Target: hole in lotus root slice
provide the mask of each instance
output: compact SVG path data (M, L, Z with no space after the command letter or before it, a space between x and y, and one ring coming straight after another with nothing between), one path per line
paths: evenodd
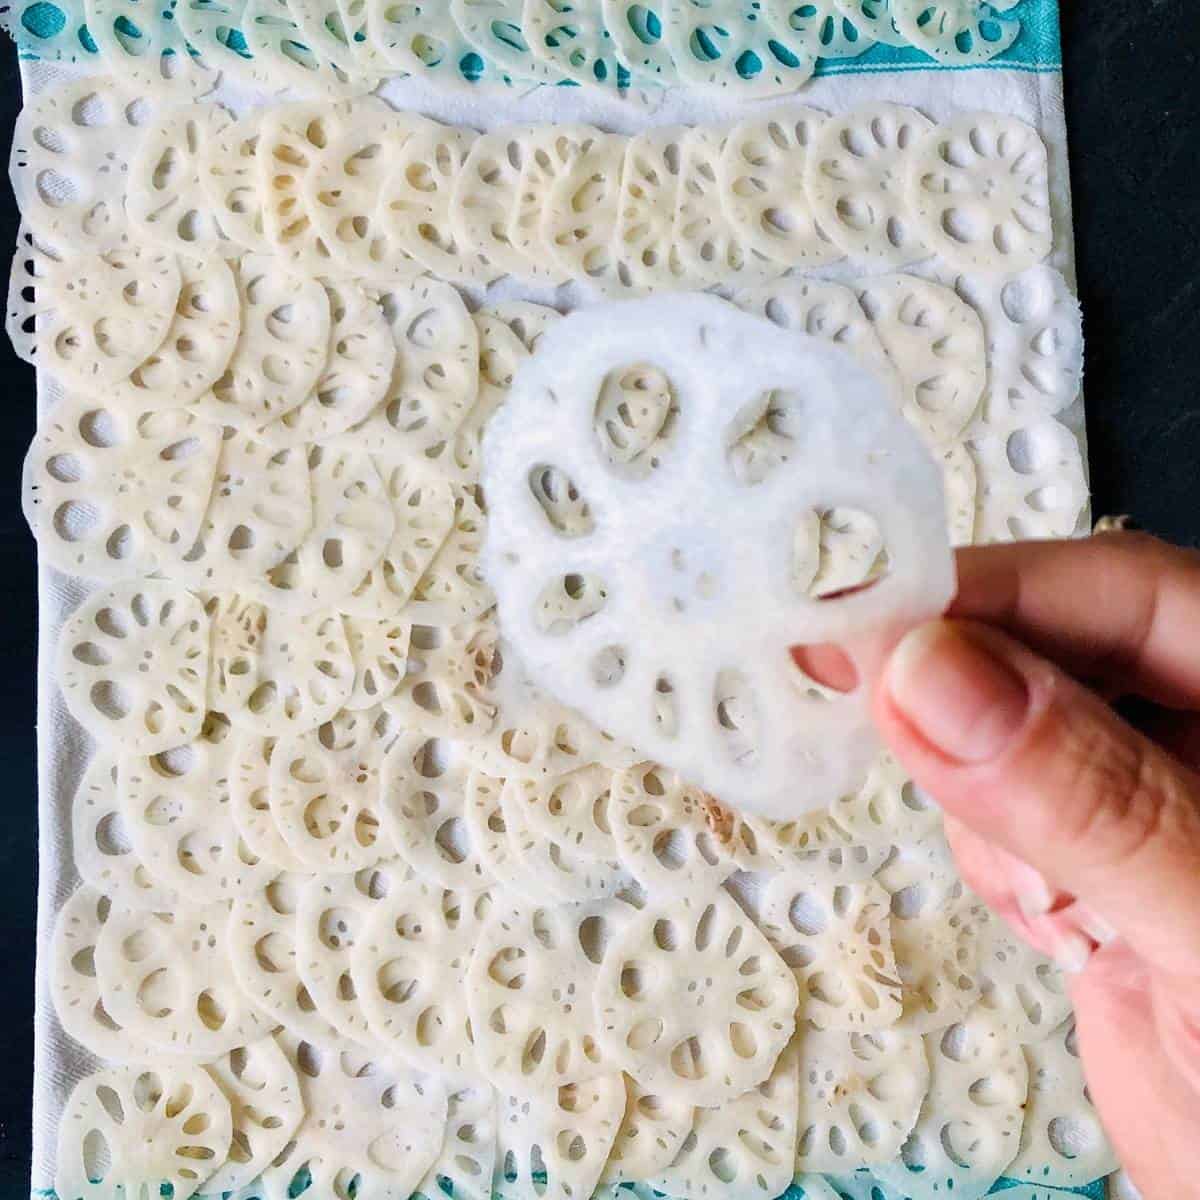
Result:
M95 966L101 999L115 1021L136 1038L171 1054L194 1056L207 1062L266 1034L270 1027L236 982L230 967L228 931L229 912L225 903L155 914L114 909L108 916L95 947Z
M799 986L802 1016L818 1028L851 1031L872 1031L891 1027L901 1016L901 987L891 943L891 896L873 880L825 883L805 873L789 872L770 876L761 892L758 913L761 928L784 961L792 968Z
M975 539L982 543L1067 537L1075 532L1087 512L1088 492L1084 465L1077 438L1067 427L1052 417L974 422L964 434L964 443L975 465L978 479Z
M338 99L370 90L360 79L353 77L345 64L329 60L309 47L306 37L287 0L246 0L240 27L260 85L273 90L294 89L303 94L315 94Z
M128 824L122 813L119 800L117 755L102 750L93 757L75 794L72 804L72 847L74 862L82 880L121 906L154 911L173 909L179 897L152 874L133 846Z
M87 0L86 9L88 31L108 72L136 88L142 97L169 102L182 96L205 96L216 86L219 77L192 53L182 30L170 9L165 11L148 0Z
M793 1178L799 1093L795 1050L789 1046L780 1054L769 1076L755 1087L717 1107L697 1107L693 1121L674 1162L651 1178L652 1186L674 1196L726 1198L753 1196L765 1200L787 1191Z
M450 15L463 36L485 60L510 77L512 82L559 83L564 77L553 65L534 56L523 28L523 0L449 0Z
M946 501L947 523L951 544L957 547L972 544L975 540L978 482L974 459L964 443L957 443L949 447L939 448L936 452L942 468Z
M889 754L884 753L877 758L861 787L839 798L831 807L830 814L855 842L885 851L895 842L920 842L941 828L941 812L931 797L914 783ZM877 868L883 861L876 861Z
M441 125L430 125L415 132L391 157L391 170L385 179L376 216L390 241L439 279L461 284L488 284L502 272L486 258L456 238L450 214L452 197L476 136L469 131Z
M525 1097L508 1096L501 1105L500 1152L503 1181L519 1196L543 1196L548 1200L565 1200L594 1194L621 1123L625 1102L625 1087L619 1072L563 1086L542 1095Z
M296 961L299 974L320 1015L333 1025L339 1036L382 1056L386 1048L371 1032L352 977L352 952L363 934L371 912L385 902L408 872L396 859L380 867L338 876L315 876L301 887L295 917Z
M226 593L209 601L212 624L212 669L209 676L208 708L225 714L235 727L269 738L312 730L333 718L353 691L354 665L341 617L333 613L319 613L297 618L275 613L252 598Z
M449 1200L491 1200L497 1156L498 1122L498 1096L487 1083L473 1083L449 1094L445 1140L438 1158L417 1187L418 1193L433 1200L445 1197Z
M199 587L252 586L260 582L268 571L311 530L313 509L306 452L301 448L277 451L244 434L227 431L222 442L212 493L199 535L181 555L181 561L172 565L171 572Z
M155 754L191 740L199 734L205 711L205 687L209 664L209 623L199 600L185 591L159 581L145 580L121 584L95 594L70 616L60 633L57 676L69 711L92 736L126 754Z
M989 380L982 413L989 421L1054 415L1071 406L1078 398L1083 368L1083 335L1079 303L1060 273L1040 264L1012 277L959 276L954 289L980 316L986 337Z
M1055 1028L1050 1036L1022 1048L1029 1067L1028 1094L1017 1157L1004 1168L1004 1176L1016 1180L1027 1180L1045 1187L1081 1187L1116 1170L1119 1164L1091 1101L1076 1045L1075 1022L1073 1016Z
M324 1046L338 1048L341 1035L316 1006L298 971L296 915L302 890L312 877L283 871L277 877L234 899L227 928L228 953L231 969L239 987L258 1009L268 1025L282 1025L291 1033Z
M101 252L68 252L46 242L25 230L20 233L8 291L7 331L19 356L65 383L87 390L88 394L125 378L164 342L175 310L181 286L179 266L173 255L156 247L120 247Z
M613 50L619 63L629 72L634 83L650 80L670 85L675 82L676 74L674 61L665 41L665 20L667 5L665 0L601 0L604 24L613 44Z
M595 531L595 522L587 501L579 492L571 478L559 468L552 465L538 464L529 472L529 489L535 501L543 511L548 522L558 533L567 538L586 537Z
M793 544L793 586L801 593L815 600L830 600L851 591L873 586L888 576L890 567L888 550L877 520L870 513L853 508L809 508L798 517ZM778 427L786 430L787 424L785 416ZM768 410L768 431L771 418Z
M638 363L610 371L601 384L593 421L593 429L601 454L607 463L619 472L634 478L644 478L658 469L676 434L680 413L676 390L667 372L652 363ZM581 535L592 531L579 526L577 533Z
M874 39L843 11L836 0L812 0L799 4L794 0L766 0L765 13L768 27L786 39L799 41L811 56L827 60L840 60L858 57L874 46Z
M1048 1038L1071 1013L1071 1005L1062 971L1044 955L1029 946L994 913L982 932L978 971L981 989L979 1006L994 1015L1010 1036L1023 1044L1039 1042Z
M890 46L905 46L909 44L907 38L898 30L893 13L894 0L834 0L835 7L869 37Z
M843 254L817 222L804 183L805 167L815 134L826 119L824 114L808 107L792 107L735 125L726 136L716 167L716 184L728 221L746 247L782 271L791 267L815 267L841 259Z
M801 1028L794 1043L800 1084L800 1117L796 1156L797 1172L847 1172L895 1159L915 1124L929 1083L930 1071L922 1036L894 1031L852 1032Z
M1051 252L1052 232L1046 147L1036 129L1013 117L983 112L959 117L929 132L913 149L908 167L907 200L923 241L955 269L1014 274L1038 263Z
M394 619L357 618L346 616L344 622L355 670L353 691L344 704L345 709L359 711L389 700L400 686L405 676L412 627L410 622Z
M880 102L827 120L816 132L807 155L804 183L815 217L821 228L845 254L878 265L899 266L926 257L929 253L904 196L910 151L934 124L913 108Z
M989 61L1009 48L1021 33L1021 22L1018 18L1001 16L1001 11L1011 6L1007 3L987 3L983 0L891 0L892 13L897 29L913 46L941 62L959 66Z
M767 1079L793 1031L797 1000L796 982L790 970L731 897L720 891L692 895L648 906L635 916L607 947L593 994L600 1039L606 1061L620 1066L648 1091L694 1103L704 1100L713 1107L724 1104Z
M634 911L624 904L598 901L578 904L543 906L499 896L479 936L467 979L471 1023L479 1069L499 1090L534 1100L565 1084L610 1076L619 1083L616 1065L598 1043L598 1023L592 1009L602 963ZM624 1089L621 1085L613 1134L624 1107Z
M921 1200L947 1194L980 1197L987 1193L1017 1154L1029 1084L1029 1070L1020 1044L1006 1036L989 1015L976 1010L949 1030L927 1034L925 1044L931 1070L929 1087L916 1124L897 1159L874 1167L875 1174L885 1183Z
M81 1200L107 1200L111 1197L154 1195L169 1188L175 1200L189 1200L214 1174L229 1153L232 1131L230 1105L202 1067L159 1063L152 1067L112 1067L83 1078L76 1084L60 1116L54 1186L56 1195Z
M486 533L487 518L472 489L455 485L454 524L418 581L405 612L415 620L430 624L448 624L475 620L494 606L495 596L483 574L480 557Z
M398 350L397 382L379 409L350 434L355 446L383 456L388 465L401 460L423 458L437 464L449 456L455 434L477 402L480 348L478 330L456 289L433 280L422 279L384 291L380 301Z
M619 860L654 896L686 896L714 890L736 871L760 869L770 864L756 826L712 797L688 785L677 773L656 765L643 763L613 775L607 815Z
M266 236L257 151L264 109L254 109L235 121L219 134L206 140L199 175L199 183L207 208L212 212L223 235L225 251L232 256L248 250L260 253L271 252L272 246ZM189 0L192 5L206 4L209 0Z
M671 126L648 130L628 140L622 171L614 245L617 258L616 275L622 287L630 294L683 288L686 282L674 238L675 215L679 205L684 148L691 131L683 127Z
M695 1109L688 1102L647 1092L629 1076L623 1076L626 1092L625 1112L601 1177L602 1184L640 1183L669 1168L676 1158L685 1139L692 1129Z
M570 571L562 575L557 575L546 584L536 598L534 618L542 632L557 636L571 632L579 625L601 612L607 600L607 591L603 579L596 575Z
M225 262L211 254L202 260L181 256L179 262L181 285L178 300L163 342L123 379L114 382L105 391L114 404L139 411L189 406L207 391L225 372L239 337L241 322L240 300L233 272Z
M94 888L85 884L71 895L61 909L56 921L51 944L51 994L60 1025L69 1036L95 1056L112 1061L135 1062L161 1061L164 1052L114 1020L107 1010L96 970L95 951L102 929L110 914L114 901Z
M628 76L618 60L600 3L564 5L553 0L524 0L522 32L534 56L562 76L584 86L616 91L628 86Z
M241 734L235 736L230 773L229 801L233 819L239 834L252 853L279 871L303 872L305 866L284 840L275 821L270 802L269 769L276 742L276 738Z
M228 1156L204 1187L205 1195L223 1195L249 1186L286 1146L304 1116L297 1073L273 1037L266 1037L233 1051L205 1067L230 1105L232 1120L232 1137Z
M429 737L448 737L472 742L486 736L493 724L497 708L490 689L497 658L497 633L492 620L449 626L413 625L406 674L385 706L402 727Z
M235 740L225 717L210 713L197 740L163 754L122 758L119 778L122 814L133 848L153 876L195 905L223 902L277 873L275 864L261 858L245 843L233 818L231 798Z
M976 410L988 377L983 327L976 313L948 288L910 276L895 274L868 279L859 286L859 299L902 382L904 414L930 445L943 445L961 433Z
M459 1076L476 1074L471 1023L467 1011L466 975L475 943L492 903L488 894L455 892L416 879L395 884L385 900L374 906L355 937L350 963L354 989L372 1035L394 1056L417 1070Z
M126 196L126 212L137 236L176 252L201 256L226 252L224 234L200 186L200 176L209 154L208 141L223 136L234 121L229 111L217 104L207 103L169 110L163 117L154 119L142 132L138 148L130 163Z
M478 829L466 816L471 799L470 770L458 742L402 732L388 752L383 764L381 817L386 837L417 875L440 886L462 892L479 890L490 886L494 879L484 857Z
M726 92L739 98L748 99L789 94L803 85L811 75L816 62L799 37L786 37L768 27L763 17L760 0L720 0L715 4L705 0L668 0L665 16L665 40L682 84Z
M14 126L10 176L19 209L29 227L63 247L82 252L109 250L127 239L128 229L123 206L129 163L147 113L136 88L130 88L120 76L100 78L90 74L83 78L69 79L29 100L22 109Z
M376 708L357 712L344 711L318 728L279 742L272 753L269 781L271 812L282 836L299 860L311 871L350 872L373 866L394 852L380 832L381 773L385 754L398 733L395 723L384 710Z
M327 292L316 279L291 273L270 257L248 254L241 259L237 277L242 309L242 325L234 352L224 374L193 408L208 420L250 432L297 407L315 386L326 365L331 320Z
M433 1078L421 1078L386 1060L303 1042L288 1034L280 1034L280 1042L298 1072L305 1116L282 1155L264 1171L259 1187L271 1198L281 1200L307 1179L312 1196L336 1200L352 1200L352 1196L410 1196L437 1158L444 1141L447 1110L444 1086Z
M94 402L66 396L45 415L23 466L22 497L25 515L38 541L41 560L65 573L110 581L156 570L192 544L201 525L218 460L220 434L182 410L148 411L99 406Z

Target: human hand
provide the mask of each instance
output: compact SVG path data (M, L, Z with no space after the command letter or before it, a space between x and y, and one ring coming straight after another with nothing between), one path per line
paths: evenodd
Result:
M1070 969L1080 1048L1092 1098L1123 1163L1147 1200L1174 1200L1196 1194L1195 1158L1200 1132L1200 632L1200 556L1139 535L1116 533L1068 543L1036 543L963 550L958 557L960 590L946 619L918 627L896 646L874 690L876 720L894 755L945 810L947 834L967 883L1033 944ZM1108 701L1136 695L1150 711L1138 729L1118 716Z

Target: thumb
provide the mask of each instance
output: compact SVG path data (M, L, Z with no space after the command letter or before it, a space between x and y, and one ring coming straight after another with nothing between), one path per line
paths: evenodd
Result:
M973 622L936 621L912 630L893 651L875 691L875 717L893 752L920 785L965 826L1036 869L1056 889L1071 894L1103 919L1149 962L1183 975L1200 975L1200 777L1119 718L1099 697L1008 636Z

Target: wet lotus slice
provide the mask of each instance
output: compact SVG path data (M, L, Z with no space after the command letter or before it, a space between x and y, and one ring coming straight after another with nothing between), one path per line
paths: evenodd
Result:
M886 381L819 339L783 332L712 297L674 297L596 307L555 324L517 373L508 403L490 425L484 444L484 483L490 506L484 570L497 595L502 632L534 681L602 727L716 796L775 817L824 806L859 783L876 750L864 686L842 693L820 685L794 666L788 647L835 643L856 649L943 609L955 587L940 474L891 398ZM626 411L639 412L639 384L665 400L652 430L629 451L599 414L614 387L627 392ZM548 498L570 499L571 521Z

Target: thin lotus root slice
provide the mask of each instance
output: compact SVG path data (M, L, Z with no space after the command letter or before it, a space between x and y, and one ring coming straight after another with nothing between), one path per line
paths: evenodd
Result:
M163 1051L117 1023L108 1012L95 966L95 951L103 928L113 910L113 900L86 884L72 894L59 912L51 942L50 986L55 1010L59 1023L68 1036L98 1058L120 1062L150 1062L163 1060Z
M412 629L406 675L384 705L402 726L428 737L449 737L467 741L484 737L492 727L497 708L489 691L497 649L497 634L494 622L485 621L454 626L415 625Z
M141 411L173 407L186 407L204 395L224 373L233 354L241 329L241 309L235 276L227 263L212 254L200 260L183 255L178 258L181 284L178 299L163 342L127 375L105 389L113 404Z
M344 64L329 60L310 48L288 0L246 0L240 28L247 48L254 62L259 86L265 84L273 90L294 89L303 94L315 94L339 99L369 91L371 83L352 78Z
M979 1007L992 1014L1012 1037L1024 1045L1047 1039L1072 1012L1063 971L1045 956L1027 944L996 915L992 914L983 935L978 968L981 990Z
M602 1184L637 1183L653 1178L673 1163L692 1128L695 1110L690 1103L675 1098L648 1093L630 1077L624 1076L626 1095L625 1113L615 1139L601 1178Z
M479 368L479 337L475 324L455 288L432 279L421 279L385 291L381 302L398 350L396 380L390 393L372 417L346 436L357 446L382 456L386 471L401 458L424 458L435 464L447 454L456 431L463 423L477 400Z
M826 119L824 114L808 107L794 107L736 124L726 137L716 168L716 182L727 219L746 246L781 271L793 267L813 268L835 261L844 255L818 224L804 182L806 163L815 134Z
M822 1031L804 1027L797 1032L796 1045L800 1085L800 1117L796 1156L797 1172L846 1172L895 1159L914 1126L929 1082L930 1071L921 1035L885 1030L870 1032Z
M430 1200L492 1200L498 1137L498 1096L487 1083L471 1083L449 1093L447 1100L447 1120L444 1144L439 1157L418 1186L417 1192Z
M303 872L305 866L283 838L272 812L270 802L269 769L276 742L274 737L240 734L236 738L230 770L230 805L234 822L242 839L255 855L279 871Z
M505 803L506 781L472 769L467 776L463 825L473 852L477 854L483 873L503 890L499 894L507 900L518 899L527 902L540 902L530 892L537 885L521 878L522 863L516 849L510 829L516 817L511 805Z
M517 902L508 897L497 900L479 936L466 980L478 1068L498 1090L534 1100L565 1084L610 1076L618 1078L616 1064L598 1045L598 1023L592 1007L602 964L634 911L622 904L601 902L548 906ZM613 1133L625 1104L623 1086Z
M374 460L395 519L393 533L380 559L339 603L344 612L360 618L392 620L403 611L406 618L416 618L406 609L421 579L450 535L454 525L456 492L450 483L422 465L400 457L394 462L386 455L377 455Z
M594 764L558 777L529 781L519 792L522 816L531 833L555 842L583 856L610 861L618 857L609 815L610 798L614 783L614 772L609 768Z
M468 284L487 284L502 272L472 247L457 240L451 218L451 201L475 136L467 130L433 124L416 132L391 157L391 171L384 181L377 217L387 238L434 276L449 282Z
M210 495L198 531L190 542L181 540L176 548L177 560L166 568L172 575L200 589L252 588L312 529L313 508L306 450L302 448L275 450L252 436L227 429L222 438Z
M297 618L273 612L255 599L227 593L209 602L212 610L212 669L209 677L208 708L225 714L235 727L267 737L305 733L333 718L353 691L354 665L341 616L334 613L319 613Z
M385 900L390 891L405 874L398 864L389 864L377 869L368 869L352 875L310 877L300 889L295 920L296 965L301 978L320 1015L331 1023L340 1037L382 1056L385 1047L369 1031L367 1018L353 984L351 952L362 935L371 911Z
M978 477L974 460L966 445L960 442L948 447L939 448L936 453L942 467L946 501L947 523L952 546L971 545L975 541L978 501Z
M172 11L190 48L209 70L221 73L221 83L257 88L263 81L255 76L260 66L248 54L242 27L247 0L180 0Z
M804 184L817 223L845 254L877 265L898 266L926 257L930 251L921 238L914 216L908 209L905 195L907 166L913 148L934 124L913 108L881 102L829 119L817 130L807 153Z
M304 1116L296 1072L273 1037L267 1037L230 1052L205 1068L229 1103L232 1120L232 1138L228 1156L204 1186L204 1194L216 1196L238 1191L250 1185L287 1145Z
M760 842L758 828L708 794L688 785L677 773L651 763L643 763L613 775L607 815L618 858L654 896L688 896L713 890L739 869L754 870L771 864Z
M192 55L182 30L170 10L164 11L150 0L84 0L87 29L98 50L98 57L109 73L128 82L146 99L168 103L193 96L204 96L216 86L219 77L198 58Z
M896 1161L873 1168L880 1179L915 1200L938 1200L947 1194L974 1200L987 1194L1017 1154L1031 1075L1021 1048L987 1014L976 1011L948 1030L926 1035L926 1048L931 1070L929 1087L915 1126Z
M896 841L919 842L941 827L941 812L931 798L913 782L888 753L879 756L859 789L840 798L831 807L831 814L856 842L874 847L889 847Z
M766 0L765 13L768 27L786 38L799 40L811 56L827 60L855 58L872 48L874 40L854 19L843 11L836 0L812 0L808 3L797 4L795 0Z
M796 976L801 998L801 1015L817 1028L859 1032L885 1029L895 1024L902 1014L901 987L891 943L890 895L874 880L823 887L806 874L791 872L770 876L761 893L758 904L760 928Z
M274 259L249 253L240 260L238 283L243 321L235 349L224 375L194 405L204 418L245 431L254 430L298 406L314 387L326 364L331 322L327 292L316 279L291 273Z
M226 253L239 255L242 251L269 252L272 246L266 236L257 152L263 110L251 110L218 135L208 140L199 176L199 187L225 238ZM194 4L205 3L209 0L189 0Z
M289 1200L300 1180L307 1179L313 1196L335 1200L408 1198L437 1157L444 1140L447 1098L439 1081L421 1079L385 1060L370 1059L354 1051L320 1047L284 1033L279 1039L299 1078L305 1116L283 1153L264 1171L255 1192L264 1200Z
M741 1095L716 1106L696 1108L693 1122L673 1163L650 1178L653 1187L681 1200L743 1200L747 1196L770 1200L786 1192L792 1180L796 1148L799 1087L795 1051L789 1046L782 1051L767 1078Z
M627 143L622 171L615 233L616 275L621 285L631 293L642 293L662 289L680 289L687 285L674 243L674 221L679 202L684 145L692 132L681 126L654 127L630 139Z
M17 355L63 382L90 392L121 381L162 344L167 335L182 285L176 256L158 247L123 246L102 252L65 252L22 230L19 237L8 294L7 329Z
M116 1022L134 1036L170 1054L193 1056L207 1062L270 1032L268 1024L236 982L230 964L228 934L229 911L225 903L203 907L193 906L162 915L112 910L95 946L95 969L103 1004Z
M602 0L602 11L605 26L613 44L613 49L619 63L628 70L635 84L648 79L670 84L675 81L675 64L664 38L664 15L666 7L664 0L649 0L643 5L630 0Z
M1119 1164L1089 1095L1076 1040L1075 1022L1073 1017L1060 1024L1049 1037L1022 1048L1029 1067L1029 1088L1018 1154L1003 1170L1006 1177L1046 1187L1079 1188L1116 1170Z
M231 969L240 989L259 1010L268 1026L282 1025L291 1033L330 1048L339 1046L340 1033L318 1009L299 973L296 917L302 891L312 877L283 871L274 879L236 899L231 906L226 936Z
M395 725L383 710L377 708L355 712L343 711L329 721L294 738L279 741L272 754L269 780L271 813L286 843L308 871L343 874L373 866L393 853L380 832L381 773L385 754L396 735Z
M525 0L522 12L522 33L533 55L552 70L581 85L615 90L626 87L628 81L616 55L614 44L599 3L562 3L555 0Z
M103 580L120 579L157 570L193 543L200 528L218 461L220 434L181 410L143 412L69 396L61 398L45 415L24 463L22 489L25 515L38 541L41 561L68 574Z
M1083 369L1083 335L1079 302L1060 273L1040 264L1012 277L959 276L954 283L957 293L979 313L986 336L989 378L983 413L990 420L1054 415L1071 406L1078 398Z
M199 1066L158 1064L153 1067L112 1067L82 1078L75 1086L59 1118L54 1194L72 1200L110 1200L115 1196L130 1197L155 1196L169 1187L175 1200L190 1200L227 1158L232 1134L231 1107L212 1078Z
M983 394L987 378L987 362L983 327L976 313L949 288L907 275L895 274L864 279L858 286L859 299L902 382L904 414L930 445L944 445L961 433L973 416Z
M908 46L908 40L897 28L893 14L894 0L834 0L835 8L871 38L890 46Z
M492 902L487 893L457 893L415 879L396 883L383 901L373 907L356 939L349 959L354 990L371 1034L394 1056L416 1070L460 1076L477 1074L465 979L475 943Z
M326 366L311 391L300 404L264 426L257 435L271 447L297 447L307 443L323 443L368 418L387 395L392 383L397 351L388 324L377 302L355 284L324 282L330 304L331 326Z
M112 249L129 236L124 203L129 158L137 142L145 112L136 91L119 78L88 76L69 80L33 98L22 109L14 126L11 161L11 181L20 212L30 228L60 246L81 252Z
M169 910L178 904L178 896L151 873L132 845L128 826L121 811L118 783L118 762L116 753L101 750L94 755L72 801L72 847L74 862L82 880L120 906L153 911Z
M57 676L69 711L92 736L128 754L157 754L198 736L205 713L205 688L209 664L209 625L203 607L193 595L160 581L144 580L120 584L95 594L70 616L60 633Z
M476 891L492 886L493 877L485 862L478 836L467 819L471 769L463 757L459 743L406 732L399 737L385 757L382 778L382 821L386 835L399 854L420 877L445 888L465 892Z
M485 60L510 76L512 82L531 82L558 83L564 78L558 70L532 53L523 30L523 0L449 0L450 15L463 36Z
M405 611L415 620L428 624L450 624L476 620L494 605L495 597L484 575L479 561L485 539L487 519L470 488L459 487L455 489L453 526L418 580Z
M766 1080L793 1032L798 993L792 973L731 897L719 891L706 895L700 891L667 903L649 906L636 915L607 947L593 993L600 1038L605 1060L621 1067L648 1091L714 1107L725 1103Z
M1084 463L1075 434L1054 417L978 420L964 433L964 442L976 466L978 478L975 540L981 543L1069 537L1075 533L1087 508L1088 494Z
M934 58L949 65L961 66L990 61L1013 45L1021 30L1021 20L999 14L1011 4L981 0L891 0L892 15L897 29L909 43Z
M550 1200L574 1200L594 1194L620 1125L625 1103L625 1091L621 1076L615 1073L559 1086L537 1096L509 1096L501 1109L499 1190L503 1194L510 1185L515 1196L543 1196Z
M126 192L126 212L137 236L179 253L202 257L225 251L225 236L200 186L200 177L208 156L208 141L222 136L234 121L228 111L217 104L206 103L169 110L162 118L153 120L142 132L139 146L129 166L129 180Z
M333 0L289 0L288 9L298 25L306 47L327 63L337 65L345 74L353 90L365 93L374 90L386 71L367 45L365 7L362 3L352 4L337 3Z
M366 0L366 40L374 57L392 73L399 72L427 79L442 88L464 90L490 87L505 81L491 58L480 51L458 23L448 0L432 5L390 5L384 0Z
M1014 274L1043 261L1052 249L1052 228L1046 148L1037 130L1014 117L982 112L963 115L930 131L912 150L908 169L907 202L924 243L955 269Z
M800 88L810 77L816 62L799 37L780 37L778 31L769 30L763 16L760 0L720 0L715 4L702 0L666 0L664 15L666 46L675 64L680 82L689 86L725 91L742 100L787 94Z
M339 606L380 562L395 532L396 519L391 500L371 456L342 443L308 448L309 479L313 500L313 527L286 556L269 570L255 589L269 605L291 615L305 615Z
M152 874L190 904L213 904L233 898L243 890L273 876L279 869L271 862L258 857L244 841L233 818L231 801L234 739L230 726L220 714L211 714L196 740L161 755L122 758L119 778L122 813L134 850Z
M355 711L367 709L386 701L395 693L405 676L412 629L411 623L400 619L373 619L346 616L344 623L354 665L354 687L344 704L344 708Z

